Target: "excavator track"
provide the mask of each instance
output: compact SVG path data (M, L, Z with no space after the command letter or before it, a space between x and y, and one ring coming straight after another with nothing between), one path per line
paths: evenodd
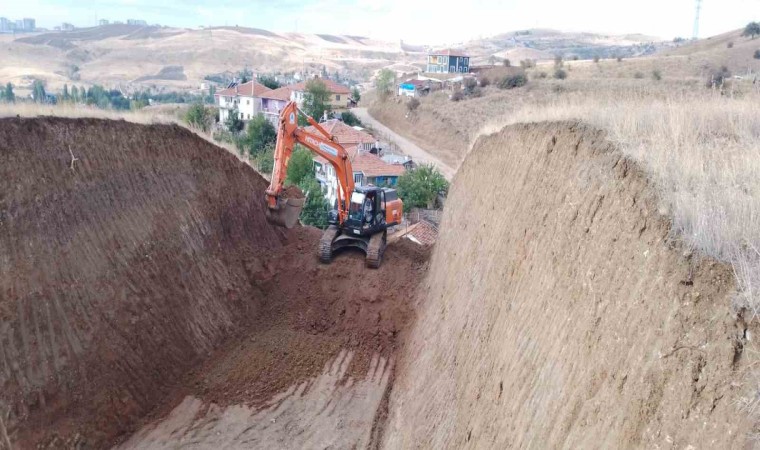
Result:
M378 269L381 266L382 259L387 243L387 230L373 235L370 239L366 254L366 263L367 267Z
M332 244L335 238L339 232L339 228L334 225L330 225L323 233L319 243L319 256L320 262L327 264L331 261L332 257Z

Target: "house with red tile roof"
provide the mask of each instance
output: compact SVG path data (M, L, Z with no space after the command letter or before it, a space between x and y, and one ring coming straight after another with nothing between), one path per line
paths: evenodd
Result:
M329 104L333 110L347 109L350 101L351 93L350 89L346 86L325 78L314 78L325 84L331 95ZM308 81L304 81L287 87L292 91L290 98L298 103L299 107L303 105L304 98Z
M262 111L267 118L273 125L277 126L280 112L291 99L292 93L293 92L290 86L284 86L277 89L271 90L263 94L262 95Z
M373 151L379 144L373 136L366 132L347 125L336 119L332 119L320 124L340 144L346 149L352 165L354 182L356 186L396 186L399 176L403 175L406 171L404 164L391 164L383 160ZM334 207L337 197L337 189L338 185L335 170L327 160L319 156L314 155L315 175L322 185L327 199ZM319 133L314 127L307 127L306 130L315 133Z
M262 96L271 91L269 88L255 81L248 81L250 82L235 85L219 91L215 93L214 97L220 112L220 121L225 122L231 113L236 111L242 120L246 121L263 112Z

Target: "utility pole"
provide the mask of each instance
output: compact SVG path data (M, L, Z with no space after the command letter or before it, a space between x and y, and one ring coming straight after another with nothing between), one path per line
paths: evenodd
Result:
M702 0L696 0L696 9L694 22L692 39L697 40L699 36L699 21L700 17L701 7Z

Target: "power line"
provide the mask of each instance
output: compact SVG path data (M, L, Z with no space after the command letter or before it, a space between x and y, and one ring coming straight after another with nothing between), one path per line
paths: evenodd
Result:
M702 0L696 0L696 9L694 22L693 29L693 33L692 37L694 40L698 39L699 35L699 21L700 17L701 7Z

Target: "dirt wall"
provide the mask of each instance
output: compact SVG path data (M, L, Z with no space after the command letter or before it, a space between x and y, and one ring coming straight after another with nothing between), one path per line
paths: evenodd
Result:
M455 177L428 276L421 288L417 322L410 332L391 397L389 419L384 436L386 448L735 448L744 446L752 426L747 413L738 411L742 401L754 394L745 382L749 363L746 348L753 333L730 309L734 283L730 267L693 255L669 237L669 224L645 175L606 142L604 134L572 122L511 126L494 135L480 138Z
M270 256L282 247L286 234L266 224L263 212L265 181L236 158L178 126L146 126L100 119L0 119L0 379L2 412L13 441L21 448L62 436L55 446L100 446L107 439L125 431L169 393L187 369L211 352L222 340L257 313L263 294L249 274L262 270ZM76 436L84 429L91 431L87 436Z

